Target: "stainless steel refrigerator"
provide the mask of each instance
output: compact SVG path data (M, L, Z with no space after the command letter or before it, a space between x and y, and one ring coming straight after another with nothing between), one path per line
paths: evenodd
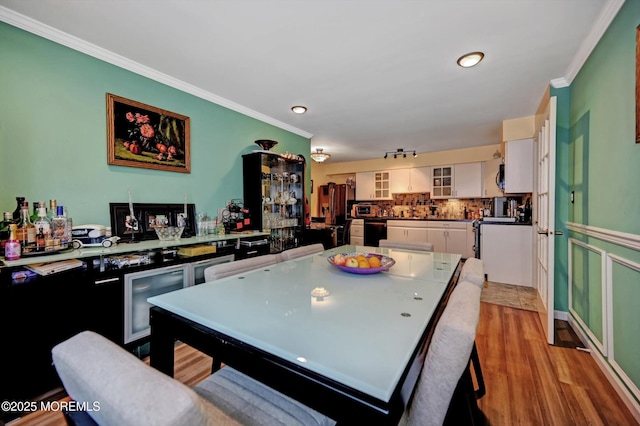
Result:
M320 213L325 219L325 223L329 225L343 226L349 216L351 205L355 200L355 186L330 182L326 185L319 186L319 199Z

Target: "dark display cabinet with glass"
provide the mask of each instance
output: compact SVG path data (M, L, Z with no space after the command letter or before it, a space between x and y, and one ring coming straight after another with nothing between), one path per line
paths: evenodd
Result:
M243 155L244 197L244 205L249 211L251 215L251 223L245 228L270 232L270 253L276 253L299 245L301 231L304 226L305 202L305 161L301 159L294 159L286 158L279 154L262 151Z

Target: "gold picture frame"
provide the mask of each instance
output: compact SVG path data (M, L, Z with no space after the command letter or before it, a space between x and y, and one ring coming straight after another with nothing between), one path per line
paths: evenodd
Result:
M122 166L186 173L190 173L190 121L189 117L118 96L107 93L107 134L108 164Z

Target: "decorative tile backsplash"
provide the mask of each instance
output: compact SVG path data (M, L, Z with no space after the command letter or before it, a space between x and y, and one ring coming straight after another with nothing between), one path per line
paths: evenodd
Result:
M474 198L468 199L430 199L430 193L404 193L402 194L393 194L393 200L376 202L386 212L386 216L403 217L437 218L446 219L476 219L482 217L482 210L490 207L491 199Z

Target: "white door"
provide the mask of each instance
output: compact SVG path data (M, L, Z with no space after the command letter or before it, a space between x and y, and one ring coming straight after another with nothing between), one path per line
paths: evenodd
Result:
M536 286L538 291L539 307L538 311L549 344L554 344L554 256L555 214L555 186L556 164L556 97L551 97L545 119L538 130L537 143L537 172L536 215L535 225L536 235L536 257L535 266Z

